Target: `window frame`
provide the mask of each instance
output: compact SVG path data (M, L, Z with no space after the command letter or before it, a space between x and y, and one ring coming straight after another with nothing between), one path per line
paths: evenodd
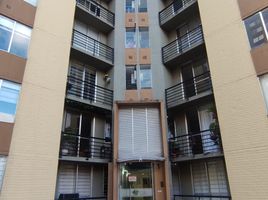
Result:
M140 89L152 89L152 75L151 66L149 65L140 65L139 70L139 79ZM142 74L142 70L149 70L150 82L150 86L142 86L142 80L141 76ZM142 69L143 68L145 69Z
M0 121L3 122L10 123L14 123L17 110L20 94L21 88L21 84L20 84L10 81L2 79L0 79L0 102L14 104L15 108L16 109L12 110L12 113L8 113L2 110L1 105L0 108ZM3 87L7 90L3 92L8 95L13 95L12 97L8 96L1 96L1 94L3 91L2 89ZM1 100L1 97L4 99L6 98L10 100L15 101L15 103L11 103L3 100ZM3 85L4 83L12 85L12 87L3 86ZM13 97L15 96L16 98ZM12 92L13 90L13 94Z
M265 25L268 24L268 18L266 23L263 15L264 12L268 12L268 8L266 8L250 16L245 19L244 20L244 24L247 34L249 44L251 48L252 49L256 48L268 42L268 26ZM258 41L254 43L254 37L252 37L252 31L250 29L250 24L254 22L249 23L247 22L253 19L255 17L259 17L259 18L261 22L261 26L263 29L264 38L259 40L265 40L259 44L258 43L257 45ZM251 29L254 30L256 32L262 32L255 29ZM256 21L255 22L256 24ZM256 40L256 37L255 38Z
M138 29L139 33L138 31L139 37L139 48L150 48L150 40L149 31L149 27L139 27ZM144 36L144 32L146 35L147 36L149 37L145 40L141 40L145 38L142 37L142 32ZM146 41L147 39L147 45L143 46L142 43L146 43L143 41Z
M26 59L28 58L28 54L30 42L31 40L32 28L31 28L20 23L16 21L6 17L2 15L0 15L0 20L2 19L8 21L13 24L11 31L11 35L8 42L8 47L7 49L3 49L1 48L0 50L17 56L21 58ZM26 48L26 49L25 56L24 55L15 53L10 50L12 50L12 46L17 43L14 43L14 36L19 36L23 38L28 40L27 45L26 47L24 45L20 47L22 47ZM5 28L8 27L1 24L0 23L0 27L4 27ZM26 32L21 31L23 28L25 31Z
M265 74L264 74L258 77L259 79L259 81L261 89L265 104L266 108L267 116L268 114L268 73L267 73Z
M129 49L130 48L137 48L137 39L136 28L126 28L125 35L125 48ZM129 43L128 45L128 38L127 40L128 36L128 33L132 33L133 39L133 45L132 47Z
M126 90L137 90L138 88L138 82L137 78L138 78L137 66L135 65L127 65L126 67L125 65L126 71L126 83L125 81L126 85ZM128 70L132 68L133 69L133 78L135 82L135 83L132 84L131 81L132 81L132 77L128 78L128 76L129 75L132 76L132 73L127 74L129 73L128 72ZM128 81L129 80L130 80L130 85L128 82Z
M135 13L136 11L135 0L125 0L125 13ZM130 1L131 3L131 7L129 7L127 6Z

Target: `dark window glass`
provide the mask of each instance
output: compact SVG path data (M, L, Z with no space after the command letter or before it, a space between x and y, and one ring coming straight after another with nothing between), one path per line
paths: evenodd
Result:
M140 48L149 48L149 33L148 28L140 28L139 31L140 35L139 40L140 38Z
M151 69L149 65L141 65L140 68L140 80L141 88L143 89L147 88L151 88Z
M137 82L136 67L134 66L127 66L126 69L126 89L137 89Z
M258 13L254 15L245 20L245 24L249 40L251 47L252 48L256 47L262 44L267 41L263 25L261 19L260 14Z
M127 28L126 31L126 40L125 47L128 48L136 48L136 36L135 29L133 28Z
M147 12L147 0L139 0L139 9L138 7L139 12Z
M134 13L135 11L135 0L126 0L126 13Z

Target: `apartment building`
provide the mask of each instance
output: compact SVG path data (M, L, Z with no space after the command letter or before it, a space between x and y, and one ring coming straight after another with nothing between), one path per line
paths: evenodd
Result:
M258 199L263 200L267 198L268 176L267 137L268 127L267 115L268 107L268 79L266 62L268 31L267 27L268 0L230 0L220 1L198 0L59 0L2 0L0 6L0 200L28 199L85 200L93 199L124 200L132 199L147 200L237 200Z

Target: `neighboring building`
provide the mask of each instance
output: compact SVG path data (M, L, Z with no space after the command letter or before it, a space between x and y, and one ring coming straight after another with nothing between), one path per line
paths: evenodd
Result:
M265 200L268 195L268 122L267 118L268 104L268 46L268 0L228 0L222 1L200 0L61 0L2 0L0 4L0 200L31 200L66 199L85 200L92 199L125 200L131 199L150 200Z

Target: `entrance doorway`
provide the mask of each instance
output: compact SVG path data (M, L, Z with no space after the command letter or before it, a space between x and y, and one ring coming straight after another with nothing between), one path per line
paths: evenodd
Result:
M140 163L129 163L121 164L120 167L120 180L119 199L122 200L154 200L153 180L152 179L153 172L151 163L146 163L142 162L142 163L138 162Z

